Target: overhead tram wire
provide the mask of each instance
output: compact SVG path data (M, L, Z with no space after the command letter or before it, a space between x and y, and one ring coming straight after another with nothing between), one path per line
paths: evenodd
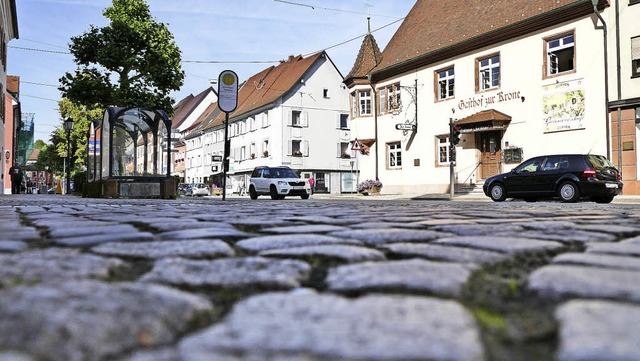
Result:
M290 1L280 0L274 0L274 1L286 4L299 6L306 7L310 8L314 10L318 9L323 10L339 12L350 13L354 14L365 15L390 18L394 19L398 19L398 17L376 14L372 14L360 12L355 11L324 7Z

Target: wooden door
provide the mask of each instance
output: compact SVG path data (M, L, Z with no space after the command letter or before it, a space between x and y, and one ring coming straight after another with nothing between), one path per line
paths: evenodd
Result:
M480 168L481 172L480 177L482 179L486 179L494 175L496 175L502 172L501 155L501 132L498 131L479 132L480 143L481 161L482 163Z

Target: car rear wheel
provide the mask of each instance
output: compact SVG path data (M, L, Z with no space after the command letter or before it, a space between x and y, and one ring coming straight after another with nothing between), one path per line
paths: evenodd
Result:
M499 183L496 183L490 186L490 198L495 202L501 202L505 200L506 198L506 193L503 185Z
M614 195L607 195L603 196L600 196L594 197L591 199L597 203L605 204L610 203L613 201L614 197Z
M254 187L255 186L250 186L249 193L250 198L253 200L257 199L258 197L258 195Z
M270 188L270 195L272 200L274 200L281 199L277 192L277 190L275 186L273 184Z
M561 199L561 201L567 203L571 203L576 202L580 198L580 194L576 184L570 181L568 181L561 184L559 188L558 194Z

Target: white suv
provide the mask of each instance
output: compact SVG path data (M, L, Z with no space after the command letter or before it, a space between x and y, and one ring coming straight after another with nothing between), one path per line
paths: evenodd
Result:
M249 193L251 199L257 199L259 195L270 195L272 199L283 199L287 196L299 196L303 199L308 199L310 194L310 187L306 180L301 178L290 168L285 166L273 167L268 167L264 166L255 168L250 178Z

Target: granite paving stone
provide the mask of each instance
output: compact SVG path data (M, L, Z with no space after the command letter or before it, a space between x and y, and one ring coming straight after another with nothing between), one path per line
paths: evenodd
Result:
M37 240L41 238L41 234L35 229L36 228L23 226L16 229L2 231L0 234L0 241L24 241Z
M14 241L0 240L0 252L4 252L8 253L21 251L25 250L28 246L27 247L27 243L20 241Z
M565 265L549 265L535 271L529 276L528 287L546 296L557 297L604 298L636 302L640 302L640 284L638 280L638 272L632 270L604 269L587 266Z
M128 266L126 262L116 258L101 257L96 255L83 254L73 249L51 248L47 249L27 251L8 254L0 254L0 285L5 286L27 283L54 282L72 279L108 279L114 270Z
M333 232L329 233L330 236L348 238L358 239L368 245L376 246L394 242L428 242L441 237L445 237L451 235L448 233L429 230L419 230L395 228L384 228L382 229L360 229L354 230Z
M332 291L348 293L371 291L389 291L426 292L449 297L458 296L471 274L472 267L446 262L437 262L419 259L382 262L367 262L336 267L329 270L326 280L327 288Z
M555 229L553 230L532 230L518 233L518 237L529 238L534 238L557 241L564 243L569 243L588 244L598 242L613 242L617 240L616 235L601 232L587 231L571 229Z
M559 307L555 313L560 325L560 330L559 334L560 344L557 357L559 361L584 361L591 360L614 361L635 361L640 360L640 333L634 331L640 324L640 306L601 300L572 300Z
M634 237L622 240L622 243L629 244L640 244L640 236L636 236L638 237Z
M203 315L213 311L210 302L204 298L159 285L126 283L108 284L95 281L80 281L51 285L21 286L0 290L0 335L0 347L25 352L39 359L76 361L87 360L107 360L135 347L171 344L189 329L189 325Z
M258 256L286 258L286 257L307 259L320 256L324 258L328 258L350 263L368 261L378 261L385 260L384 254L377 250L363 247L346 245L312 245L281 249L275 249L259 252Z
M603 244L595 244L591 245L587 248L586 252L593 253L601 253L623 255L640 257L640 243L631 240L629 241L624 241L619 243Z
M310 272L310 266L305 262L294 260L283 260L259 257L248 257L246 258L234 258L214 260L192 260L181 258L167 258L157 261L152 270L141 278L141 282L152 282L193 287L226 288L253 287L257 288L278 290L299 287L302 281L307 278Z
M362 245L361 241L353 239L336 237L319 234L303 234L297 235L293 234L285 234L281 235L259 236L239 241L235 244L239 249L250 252L257 252L275 249L280 249L294 247L318 245L335 245L339 244L348 245Z
M468 263L481 265L497 263L510 259L508 254L492 251L463 247L435 244L397 243L391 243L381 247L381 249L389 251L396 255L408 257L417 257L435 260L463 263Z
M494 237L488 236L463 236L459 237L441 238L432 243L439 244L466 247L512 254L527 252L539 252L559 250L565 246L557 242L537 239L522 238L498 236Z
M252 236L252 235L232 228L224 227L208 227L206 228L200 228L170 231L163 232L158 235L163 239L190 239L213 238L240 238Z
M620 255L613 255L597 253L565 253L555 257L552 262L555 264L569 264L593 266L616 269L624 269L640 271L640 257L631 257Z
M268 233L288 234L294 233L294 234L317 233L325 233L337 231L348 230L349 228L340 226L321 224L315 224L313 225L309 225L291 226L281 227L263 228L262 231Z
M452 233L463 236L472 235L495 235L496 233L505 234L518 234L524 230L523 226L515 224L501 224L497 227L496 224L491 223L489 224L466 224L444 225L439 225L431 227L432 229L444 232Z
M50 238L58 239L59 238L67 238L94 235L102 233L113 234L124 234L137 233L138 229L132 225L126 224L91 225L83 225L82 222L75 222L71 224L53 225L49 226L48 234Z
M109 256L137 257L142 258L156 259L170 257L201 258L207 258L230 257L235 255L234 250L226 243L221 240L211 239L205 240L165 241L137 242L133 243L127 242L113 242L97 246L92 248L92 252Z
M180 343L179 350L183 360L195 361L221 358L231 360L278 360L297 355L299 360L454 360L466 361L483 360L484 352L480 339L478 329L472 316L457 302L424 297L372 295L356 299L348 299L335 295L275 293L270 293L249 298L237 304L223 322L187 338Z
M136 231L132 233L117 233L97 234L60 238L54 239L53 243L60 246L81 247L88 247L109 242L122 242L145 241L149 241L154 240L154 235L148 232L140 232Z

